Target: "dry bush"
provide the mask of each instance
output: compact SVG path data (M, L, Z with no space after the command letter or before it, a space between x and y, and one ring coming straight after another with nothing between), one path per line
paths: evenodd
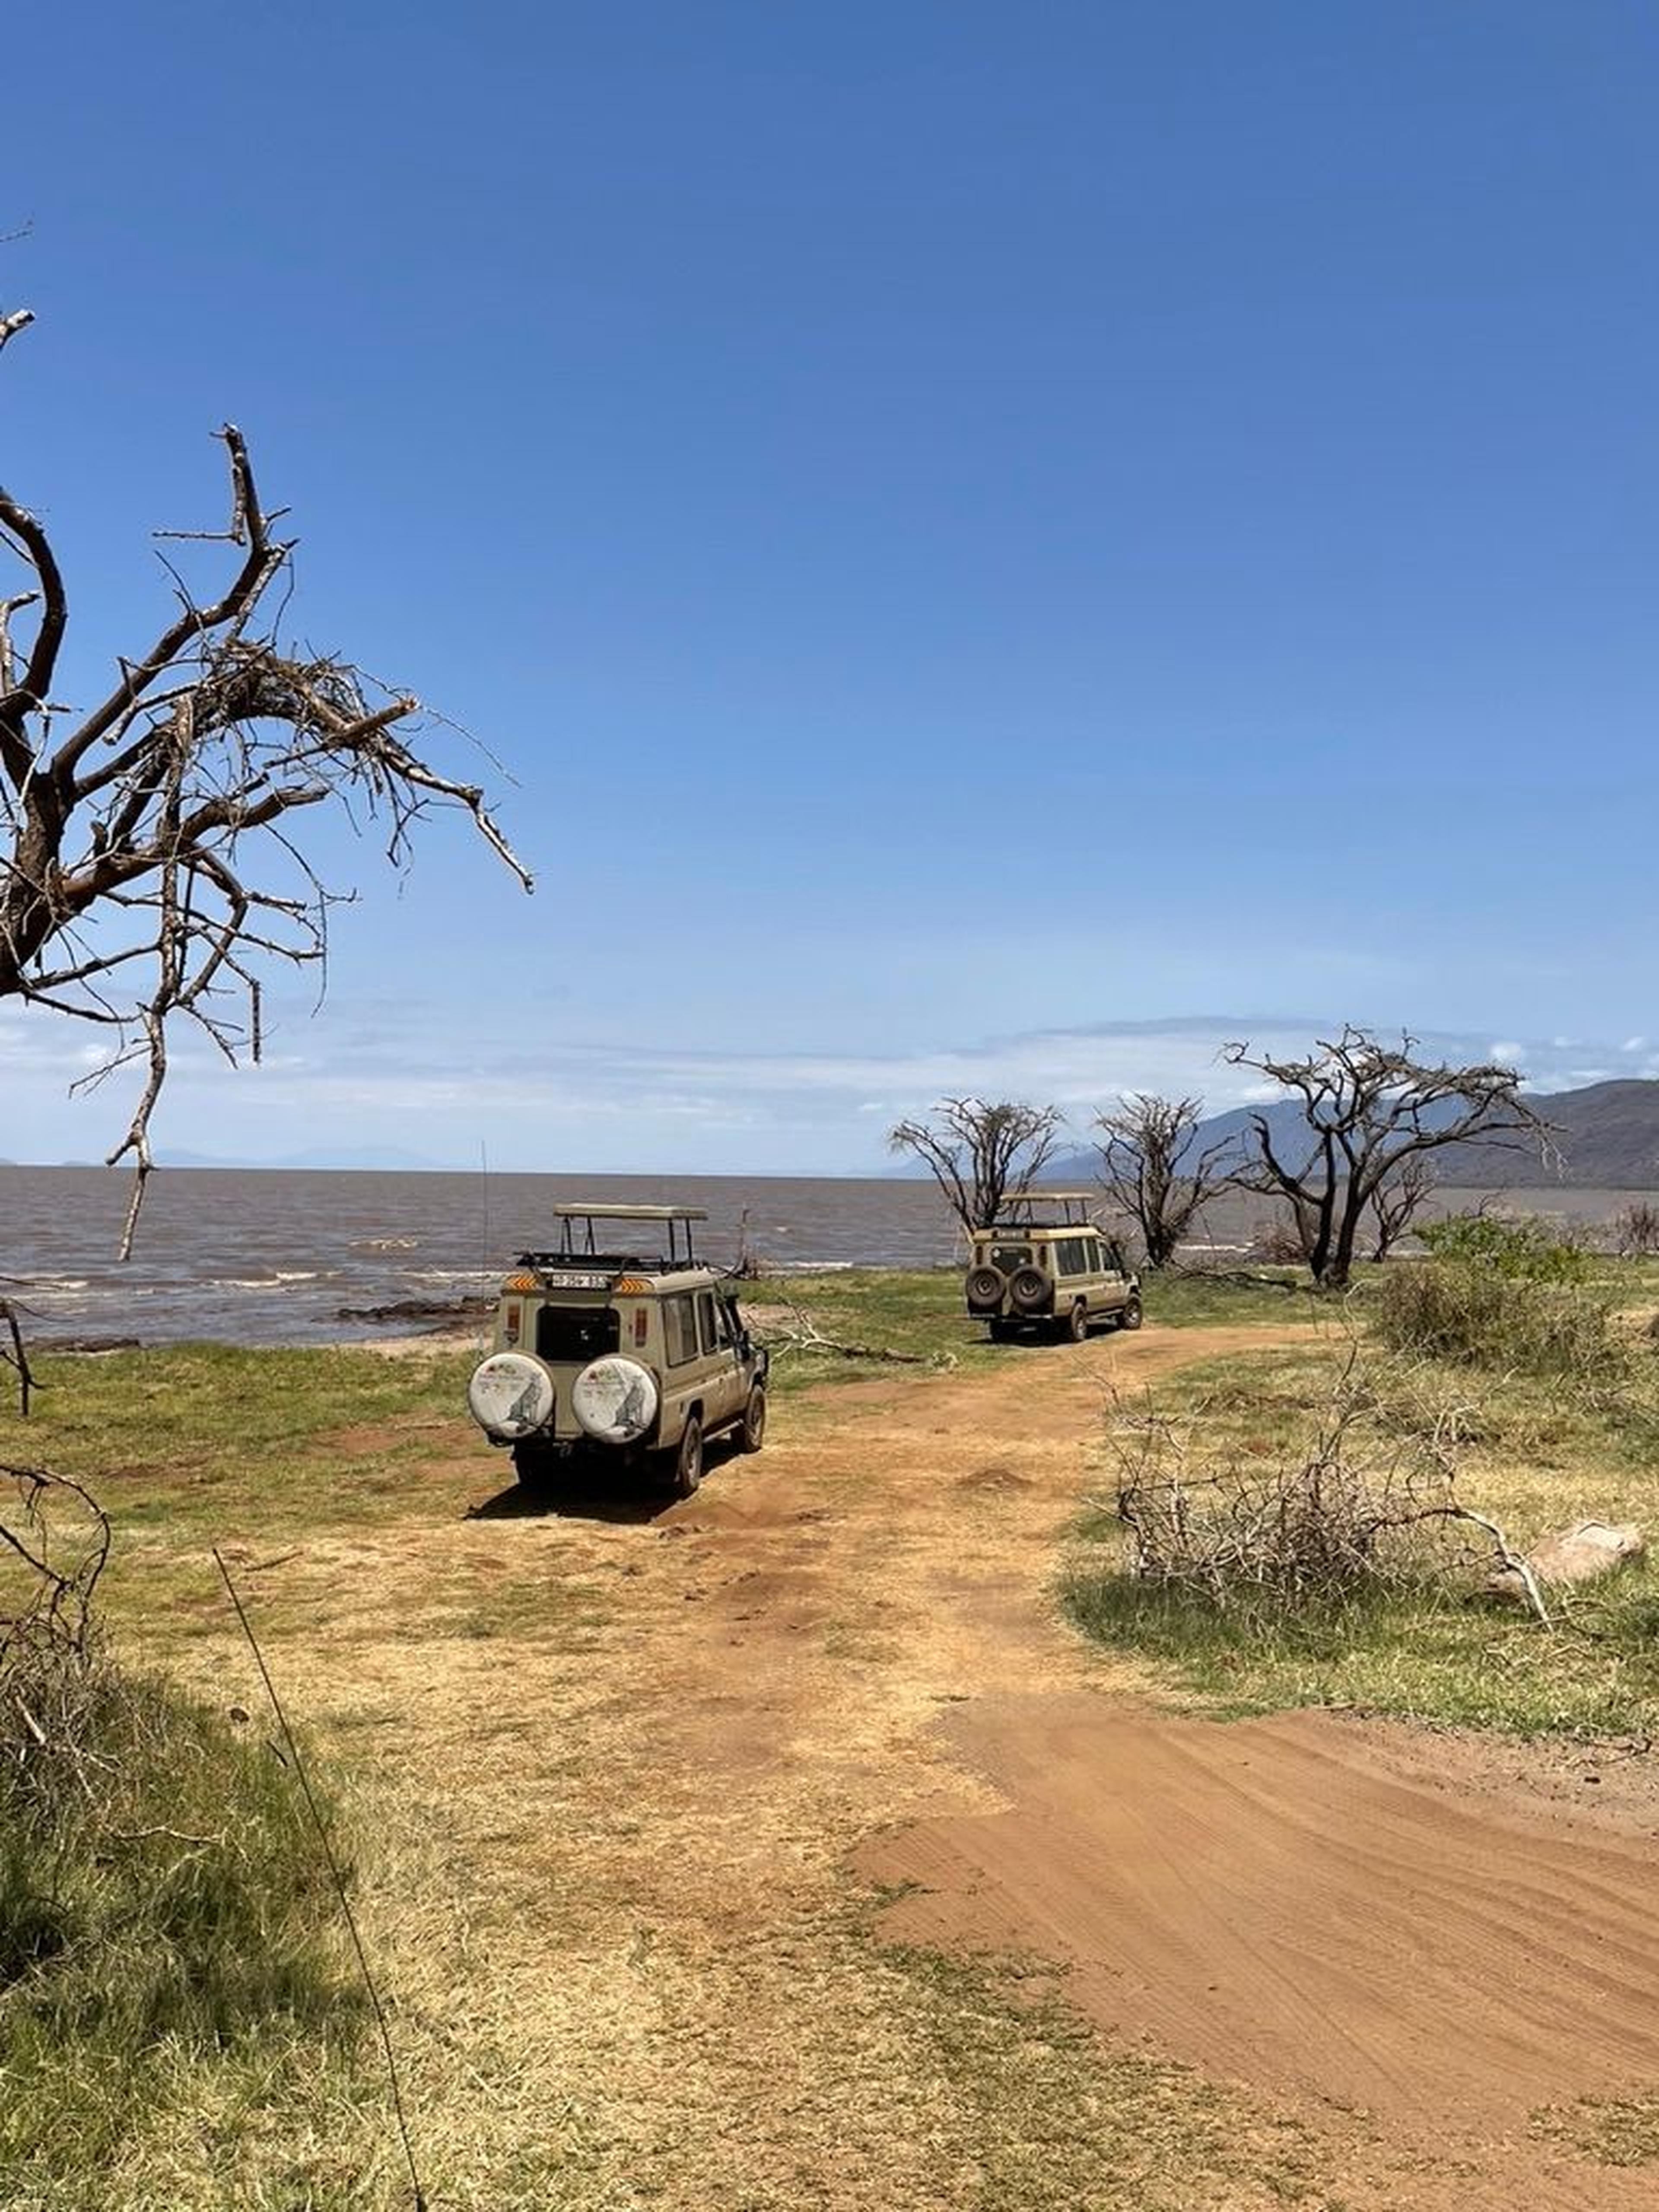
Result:
M1623 1257L1646 1257L1659 1254L1659 1206L1646 1200L1638 1200L1620 1210L1610 1224L1614 1249Z
M1252 1226L1246 1257L1256 1263L1303 1267L1307 1263L1304 1241L1294 1221L1286 1215L1261 1217Z
M1208 1407L1176 1419L1150 1407L1117 1409L1108 1438L1118 1473L1115 1512L1129 1536L1129 1572L1139 1582L1198 1596L1215 1608L1279 1615L1340 1604L1360 1592L1405 1586L1467 1565L1469 1547L1456 1539L1475 1527L1486 1533L1488 1559L1519 1571L1536 1611L1545 1618L1535 1586L1495 1524L1462 1504L1455 1489L1462 1425L1458 1408L1443 1404L1408 1425L1391 1421L1353 1355L1310 1430L1278 1457L1259 1458L1212 1443Z

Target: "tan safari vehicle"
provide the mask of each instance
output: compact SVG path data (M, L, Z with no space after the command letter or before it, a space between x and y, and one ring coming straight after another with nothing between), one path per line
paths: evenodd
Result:
M1026 1333L1042 1333L1082 1341L1097 1323L1139 1329L1143 1320L1139 1282L1118 1245L1089 1218L1090 1192L1034 1192L1005 1200L1002 1217L995 1225L974 1231L964 1284L969 1316L987 1324L992 1339L1002 1340Z
M706 1439L725 1434L744 1452L760 1449L766 1424L768 1352L750 1340L728 1282L695 1259L691 1225L708 1218L702 1210L682 1206L567 1203L551 1208L560 1232L556 1249L524 1252L500 1289L493 1350L474 1371L467 1388L469 1411L492 1445L510 1449L520 1485L530 1491L549 1488L575 1458L644 1468L665 1480L678 1496L690 1496L702 1479Z

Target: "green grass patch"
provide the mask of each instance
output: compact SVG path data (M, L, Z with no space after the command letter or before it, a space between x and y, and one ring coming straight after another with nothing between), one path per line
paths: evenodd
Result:
M247 2130L297 2098L350 2099L362 2083L364 1996L344 1961L338 1905L293 1775L251 1729L238 1729L147 1677L64 1653L7 1663L8 1706L0 1786L0 2196L8 2203L95 2204L116 2167L184 2106L234 2105Z

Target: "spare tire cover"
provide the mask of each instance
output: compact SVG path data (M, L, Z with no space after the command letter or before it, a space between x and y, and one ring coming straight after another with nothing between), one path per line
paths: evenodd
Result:
M579 1374L572 1388L572 1408L583 1432L596 1441L616 1444L634 1443L648 1431L656 1418L659 1402L658 1385L649 1370L635 1360L619 1355L605 1355L593 1360Z
M515 1442L544 1427L552 1416L555 1404L554 1382L539 1363L527 1355L512 1351L493 1354L476 1369L467 1386L468 1406L475 1419L489 1436Z

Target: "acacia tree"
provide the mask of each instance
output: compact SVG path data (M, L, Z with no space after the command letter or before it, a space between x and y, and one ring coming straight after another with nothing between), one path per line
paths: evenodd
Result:
M1405 1177L1418 1176L1427 1155L1466 1142L1546 1144L1548 1127L1519 1096L1519 1072L1495 1065L1442 1066L1418 1060L1416 1040L1406 1034L1396 1049L1347 1024L1338 1039L1318 1042L1304 1060L1254 1057L1247 1043L1229 1043L1223 1055L1232 1065L1252 1069L1283 1088L1301 1108L1303 1124L1292 1139L1277 1136L1265 1114L1251 1114L1254 1155L1231 1178L1239 1187L1279 1198L1288 1205L1308 1266L1321 1287L1340 1290L1349 1281L1362 1223L1382 1194L1397 1194Z
M1202 1206L1224 1181L1224 1162L1231 1149L1224 1141L1200 1151L1195 1141L1202 1102L1193 1097L1173 1100L1133 1093L1121 1099L1118 1113L1097 1115L1094 1126L1105 1133L1096 1147L1102 1161L1099 1180L1115 1206L1134 1220L1139 1230L1148 1267L1157 1269L1167 1265Z
M963 1228L969 1231L994 1223L1007 1200L1027 1192L1052 1157L1059 1139L1062 1117L1056 1108L957 1097L940 1102L930 1121L905 1120L889 1132L890 1149L909 1152L926 1164Z
M440 774L420 750L428 725L415 697L374 684L347 659L295 650L279 634L295 540L274 534L282 513L264 507L242 434L230 424L220 430L229 475L230 519L223 532L171 532L228 547L228 574L212 593L198 597L168 557L173 610L137 653L117 653L109 685L91 704L63 702L54 693L69 623L69 597L52 541L34 512L0 489L0 546L21 566L22 587L0 597L0 993L92 1025L107 1048L77 1091L131 1063L143 1071L137 1108L109 1163L131 1158L137 1173L121 1248L126 1256L151 1161L149 1126L167 1073L168 1034L180 1020L196 1025L231 1062L261 1057L260 973L272 962L325 964L331 893L307 862L295 817L319 808L377 823L388 860L402 866L417 823L434 806L459 807L528 890L531 879L490 817L479 787ZM21 308L0 316L0 349L33 320Z

